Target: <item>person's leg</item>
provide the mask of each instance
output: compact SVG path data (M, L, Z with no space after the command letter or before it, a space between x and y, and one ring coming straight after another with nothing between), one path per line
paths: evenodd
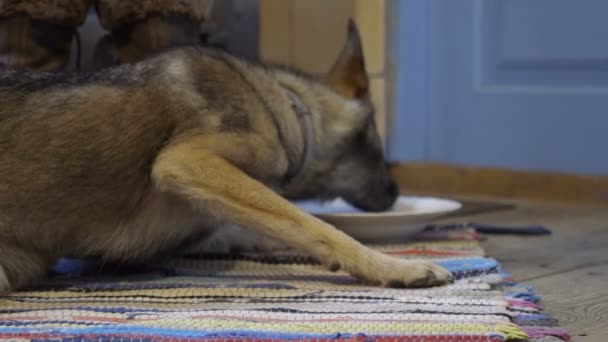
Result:
M7 69L23 69L37 71L55 71L64 69L69 62L71 46L76 27L80 26L84 21L92 0L26 0L14 1L0 1L0 70Z
M129 63L142 60L158 52L175 47L189 45L196 45L200 43L200 24L207 19L213 0L184 0L180 1L148 0L99 0L96 4L96 9L102 26L111 33L113 46L117 54L115 63ZM96 56L107 56L108 42L104 41L99 43L95 53Z

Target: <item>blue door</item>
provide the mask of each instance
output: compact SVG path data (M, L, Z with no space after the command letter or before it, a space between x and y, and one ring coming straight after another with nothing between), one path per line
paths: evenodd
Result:
M396 113L389 137L389 158L398 161L420 160L517 169L599 174L608 174L608 47L608 0L401 0L394 3L396 7L395 61L396 71L395 105Z

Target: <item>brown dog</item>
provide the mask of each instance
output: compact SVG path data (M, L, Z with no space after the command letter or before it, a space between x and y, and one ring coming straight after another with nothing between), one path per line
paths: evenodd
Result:
M89 75L76 75L5 73L0 78L0 292L34 284L60 256L97 256L109 261L139 261L170 253L185 242L207 236L224 223L236 224L309 253L334 270L341 268L370 283L388 286L428 286L448 283L451 274L432 263L404 261L370 250L326 223L298 209L283 197L341 197L366 210L385 210L392 205L399 191L384 165L381 145L375 129L359 35L351 22L347 44L327 79L320 80L278 68L252 64L217 51L192 48L175 50L138 64L126 65Z

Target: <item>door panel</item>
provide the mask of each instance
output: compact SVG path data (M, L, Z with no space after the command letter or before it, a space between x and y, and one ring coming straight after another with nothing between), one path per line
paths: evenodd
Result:
M605 88L608 84L608 44L603 43L608 32L608 21L604 17L608 6L599 0L583 0L574 7L569 0L539 0L533 1L519 0L474 1L473 6L473 30L474 67L480 67L479 74L483 86L544 87L557 91L564 88L575 87Z
M425 100L424 105L413 108L406 104L398 105L398 123L416 122L423 135L401 124L397 132L413 134L417 139L410 149L402 139L392 139L389 152L392 159L406 160L417 159L494 167L596 174L608 174L608 159L604 150L608 144L608 43L604 38L608 32L608 21L602 19L608 11L608 2L601 0L534 0L463 0L455 1L433 0L405 0L400 7L400 16L405 17L404 11L418 8L423 24L413 29L426 36L428 61L410 66L408 60L399 58L401 71L410 77L398 77L397 89L413 89L418 83L424 90L417 90Z

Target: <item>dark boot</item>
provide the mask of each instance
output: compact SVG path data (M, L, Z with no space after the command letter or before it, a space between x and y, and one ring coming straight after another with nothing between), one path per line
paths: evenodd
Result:
M111 32L113 44L117 54L115 63L129 63L142 60L155 53L175 47L189 45L196 45L200 43L200 24L207 19L214 0L182 0L178 1L156 0L98 0L96 7L102 26ZM96 51L96 55L107 56L107 51L99 51L108 49L107 42L101 42Z
M55 71L64 69L68 63L70 58L71 43L74 36L76 28L84 22L91 0L2 0L0 4L0 70L9 68L14 69L25 69L39 71Z

